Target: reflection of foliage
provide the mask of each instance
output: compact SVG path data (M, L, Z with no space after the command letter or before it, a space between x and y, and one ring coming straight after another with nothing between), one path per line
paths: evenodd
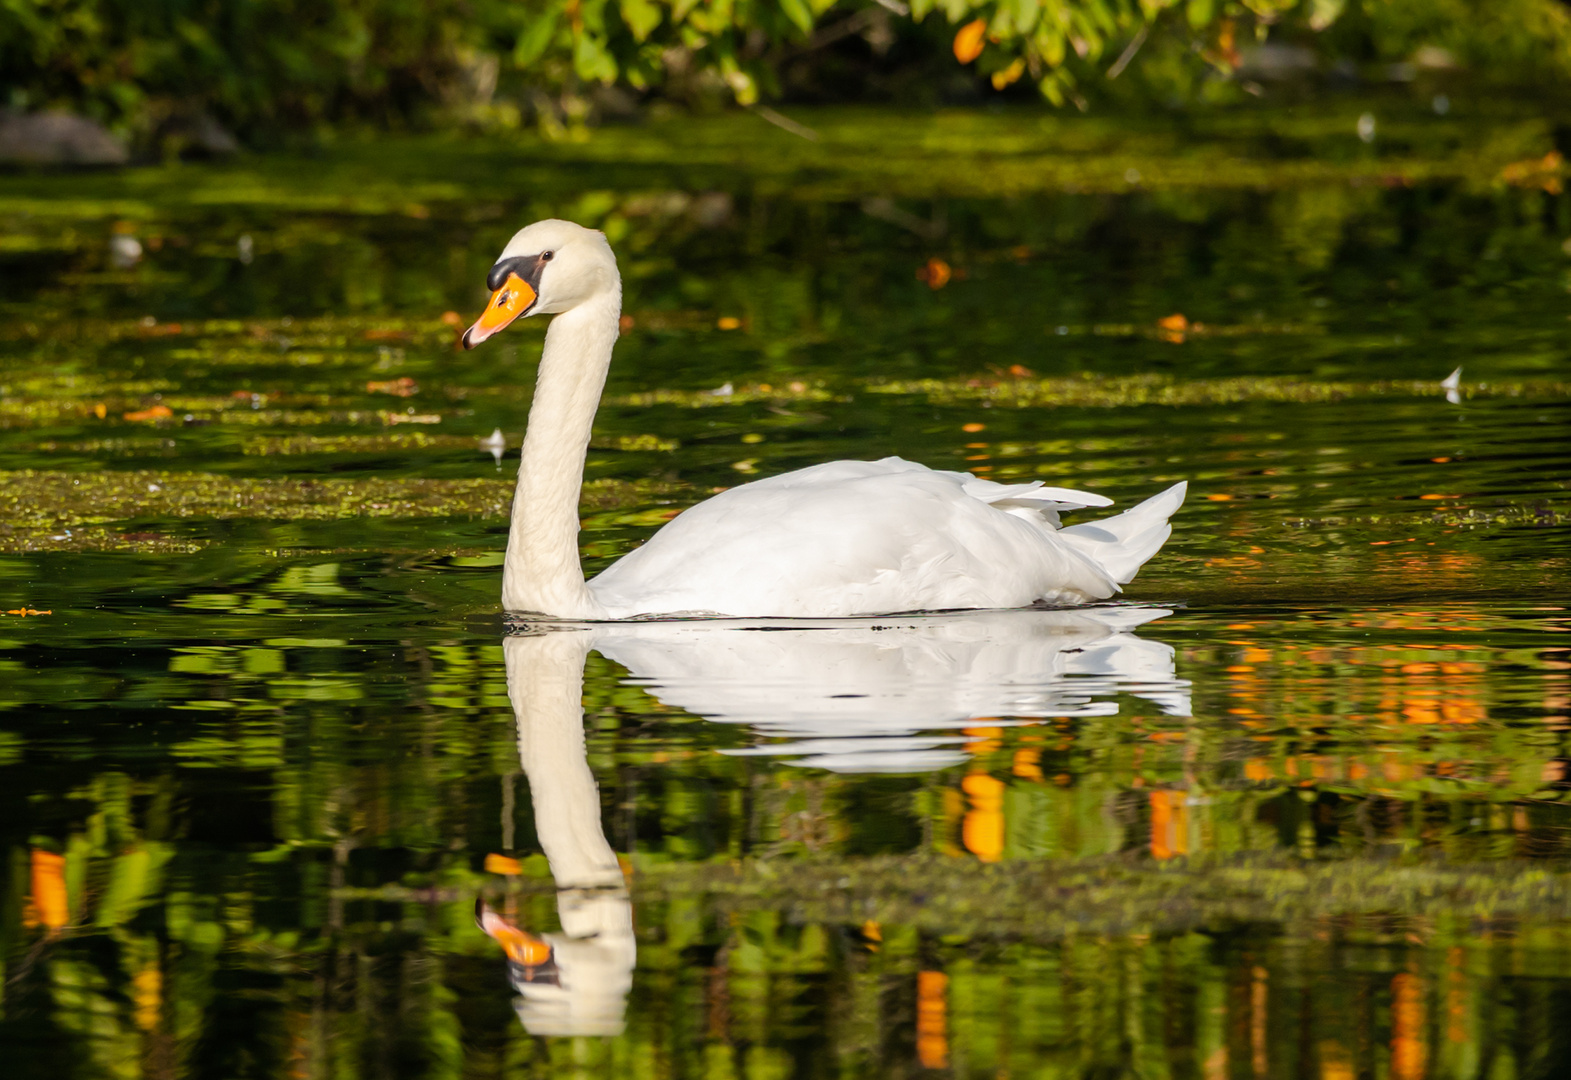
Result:
M1560 760L1567 695L1559 613L1460 606L1314 613L1219 626L1204 617L1146 628L1173 641L1196 692L1196 717L1155 716L1133 701L1119 714L967 730L967 767L927 777L858 777L775 769L711 751L745 735L660 706L598 656L586 670L585 725L610 839L631 855L641 969L621 1041L573 1051L606 1073L650 1057L788 1063L804 1038L869 1066L919 1053L990 1070L1046 1060L1124 1062L1150 1055L1296 1055L1309 1023L1320 1055L1372 1055L1329 1003L1290 1009L1277 995L1371 993L1375 1023L1396 1025L1424 1051L1509 1058L1516 1007L1543 1009L1571 910ZM476 872L485 852L500 848L499 810L512 806L519 855L535 846L521 780L499 646L445 630L368 655L362 642L277 638L172 649L166 671L134 671L113 690L119 703L187 707L180 741L141 747L123 766L56 741L61 717L45 668L23 673L7 721L49 709L45 724L29 723L29 808L6 820L0 939L8 957L7 1014L73 1038L100 1074L159 1053L189 1069L287 1061L298 1075L332 1077L350 1061L479 1069L503 1056L523 1068L560 1071L569 1044L526 1040L507 1010L502 960L472 922L473 897L484 891L528 926L552 926L555 891L538 854L505 883ZM335 564L309 563L255 583L256 592L342 602L362 589ZM40 919L39 851L53 858L65 917ZM998 814L999 862L975 858L976 813ZM1400 1010L1444 1010L1459 1034L1435 1041ZM1320 973L1372 952L1382 958L1321 985ZM1315 648L1304 648L1303 619L1316 620Z

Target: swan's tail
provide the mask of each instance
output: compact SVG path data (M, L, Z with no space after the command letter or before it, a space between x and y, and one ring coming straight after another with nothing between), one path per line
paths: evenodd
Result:
M1091 559L1119 584L1126 584L1134 578L1140 567L1158 551L1170 536L1172 531L1168 519L1184 502L1188 482L1181 482L1123 512L1108 518L1062 528L1057 535Z

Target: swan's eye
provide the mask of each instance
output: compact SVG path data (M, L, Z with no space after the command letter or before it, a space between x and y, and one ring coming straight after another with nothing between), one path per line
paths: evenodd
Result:
M544 251L539 257L542 262L551 261L554 256L554 252L550 251Z

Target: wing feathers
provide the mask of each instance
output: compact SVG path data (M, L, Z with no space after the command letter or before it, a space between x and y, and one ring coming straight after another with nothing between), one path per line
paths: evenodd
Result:
M1031 482L1009 485L889 458L874 462L834 462L739 486L687 510L589 584L612 618L676 612L706 612L747 617L832 617L935 609L1020 607L1038 600L1081 601L1111 596L1168 537L1166 518L1182 501L1183 484L1115 517L1058 531L1057 511L1109 505L1104 496Z

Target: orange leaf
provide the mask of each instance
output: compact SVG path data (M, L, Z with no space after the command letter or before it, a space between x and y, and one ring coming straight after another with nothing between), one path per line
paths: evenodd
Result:
M995 90L1002 90L1016 81L1023 75L1026 69L1026 60L1022 57L1014 60L1009 66L1002 70L994 73L991 77L991 83Z
M930 289L937 290L942 288L953 278L953 271L947 262L936 256L929 259L926 264L917 270L917 278L926 282Z
M984 48L984 38L986 27L986 21L979 18L967 24L958 31L954 39L953 46L954 55L960 63L965 64L972 62L981 54Z
M397 379L385 381L369 381L366 385L367 392L376 393L384 393L402 397L412 396L418 392L417 382L412 378L405 376Z
M157 404L148 409L124 413L124 419L130 421L155 421L169 418L173 415L172 411L167 405Z

